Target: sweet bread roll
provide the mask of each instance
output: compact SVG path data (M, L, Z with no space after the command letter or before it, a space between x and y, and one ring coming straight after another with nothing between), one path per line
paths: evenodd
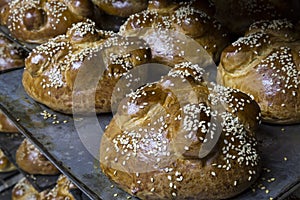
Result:
M21 143L16 153L16 162L17 164L20 168L28 173L33 174L51 175L58 174L59 172L55 166L40 152L37 148L26 139Z
M151 46L153 57L158 60L168 63L174 62L174 57L178 57L180 53L176 52L176 48L172 43L172 38L164 33L164 30L171 31L176 31L190 37L200 44L212 57L217 63L221 52L229 42L228 36L225 31L217 21L203 11L203 10L207 10L206 5L202 10L198 4L198 6L194 6L193 2L163 4L153 5L146 10L130 16L126 22L120 27L120 34L125 35L131 35L133 30L140 30L144 28L155 28L159 33L154 33L146 31L143 37L149 44ZM157 43L158 39L165 41L171 40L171 42L164 45ZM167 56L164 54L172 54Z
M9 69L13 68L20 67L24 66L24 62L25 56L26 54L24 50L23 50L11 41L6 38L5 35L0 32L0 71L2 70Z
M151 59L151 51L146 46L142 48L138 47L134 49L130 48L131 42L125 38L115 37L113 32L97 30L92 22L86 21L75 25L68 31L66 35L62 35L50 40L46 43L39 46L27 57L25 64L26 68L23 75L23 85L28 94L37 101L42 103L55 110L66 113L72 113L72 108L73 104L72 97L73 87L78 73L81 69L84 62L90 59L101 50L104 50L103 57L98 56L97 60L103 59L104 64L99 64L89 71L86 75L79 83L87 82L95 74L103 69L103 73L98 83L95 94L95 104L92 105L96 112L111 112L111 96L115 85L121 76L136 66L144 63ZM85 100L75 107L81 112L86 112L89 103ZM89 88L82 92L87 95L93 95L93 88Z
M76 188L65 176L61 175L60 175L54 188L43 191L39 193L29 182L26 178L21 179L15 186L12 191L12 200L75 200L74 196L69 192L70 189L74 189Z
M214 85L208 87L208 83L203 81L203 71L199 66L188 63L180 63L158 82L149 84L130 94L128 98L122 101L116 114L102 136L100 150L100 162L101 168L105 174L127 192L142 199L222 199L229 198L243 191L253 183L260 173L260 160L257 149L257 142L255 138L255 131L260 121L260 113L259 108L255 101L245 94L236 90Z
M76 187L72 182L68 180L66 176L62 175L60 175L54 188L53 188L49 191L44 191L40 193L41 199L50 200L58 200L62 199L63 200L75 200L74 196L70 193L71 188L72 189L75 189Z
M299 10L300 6L299 1L295 0L288 1L284 0L241 0L237 1L233 0L226 1L220 0L213 0L216 8L216 16L219 21L227 27L231 31L238 34L244 34L244 33L250 25L256 21L263 20L267 20L285 18L290 18L294 20L299 20Z
M61 34L64 34L67 30L72 24L83 20L87 18L94 18L96 13L94 10L94 6L90 0L43 0L39 1L33 0L16 0L9 2L9 9L5 12L8 12L7 16L7 25L12 35L16 38L22 41L36 43L41 43L45 42L49 39Z
M148 5L148 0L102 0L92 0L94 4L98 6L99 8L105 12L110 15L122 17L126 17L130 16L130 15L141 11L146 9Z
M0 111L0 132L18 132L17 128L16 128L10 120L3 114L1 110Z
M8 172L16 169L16 168L7 158L4 154L2 150L0 150L0 172Z
M28 180L24 177L15 185L12 191L12 200L38 200L39 198L39 192L32 186Z
M265 122L285 124L292 123L300 123L300 77L300 61L299 57L300 53L300 38L299 32L293 24L286 20L274 20L272 21L262 21L252 24L245 36L240 38L229 46L223 51L220 64L218 68L218 81L225 86L235 88L252 95L259 105L262 111L262 117Z

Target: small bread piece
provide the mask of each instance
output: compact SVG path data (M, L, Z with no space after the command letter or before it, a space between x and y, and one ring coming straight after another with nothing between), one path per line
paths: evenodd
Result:
M211 16L204 12L208 10L206 5L197 4L193 2L175 3L164 4L163 1L155 1L149 5L149 9L130 16L126 22L120 27L120 34L125 35L131 35L133 30L139 31L144 28L152 28L158 31L156 35L151 32L146 31L143 38L148 42L151 47L153 57L160 62L164 61L167 63L174 63L173 59L183 52L176 52L176 47L171 43L172 39L168 36L164 37L164 30L178 32L186 35L190 37L200 44L217 63L221 52L229 42L229 38L226 32L216 20ZM163 46L157 42L157 38L166 41L170 40L170 44L165 45ZM170 54L168 57L164 54ZM200 7L203 6L203 9Z
M17 164L20 168L28 173L32 174L53 175L58 174L59 172L55 166L40 152L37 148L26 139L21 143L16 153L16 162Z
M62 175L60 175L54 188L53 188L49 191L44 191L40 193L41 199L50 200L61 200L59 199L66 200L76 200L72 194L70 192L71 189L75 189L76 187L66 176Z
M12 200L38 200L39 198L39 192L32 186L28 180L24 177L15 185L12 191Z
M26 178L21 179L12 190L12 200L75 200L74 196L69 192L70 189L74 189L76 188L73 183L70 182L64 175L60 175L56 183L55 187L51 188L53 189L43 191L39 193L29 182Z
M252 95L259 105L262 111L262 115L263 121L270 123L288 124L300 122L300 61L299 57L300 53L300 36L299 31L293 24L286 20L275 20L271 21L263 21L257 22L251 25L247 33L229 46L223 51L220 64L218 70L218 79L219 83L227 87L235 88Z
M77 22L82 21L87 18L93 19L97 13L94 10L94 6L90 0L43 0L39 1L33 0L14 0L9 3L9 9L6 10L7 14L7 25L12 35L16 38L22 41L34 43L41 43L45 42L49 39L66 32L68 28L70 28L72 24Z
M114 36L113 32L102 31L95 28L95 24L88 20L87 22L80 22L69 29L66 35L61 35L38 47L27 57L25 64L26 68L23 75L23 85L26 91L33 99L46 105L55 110L70 114L73 106L72 95L74 85L78 73L81 69L82 63L93 58L99 52L103 50L104 54L98 55L97 60L103 59L104 64L99 64L92 66L94 71L89 71L83 79L78 82L84 83L99 71L103 70L103 75L99 78L95 96L95 104L92 105L96 112L111 112L111 95L118 80L131 69L141 64L146 63L151 59L151 51L147 46L134 48L130 48L131 42L125 38L118 36ZM79 112L86 112L88 103L83 101L76 105ZM93 88L88 88L83 91L86 95L93 94ZM136 39L134 44L138 45Z
M7 172L11 171L16 170L16 168L7 158L4 154L2 150L0 150L0 172Z
M100 152L100 162L101 168L106 175L123 189L131 194L143 199L223 199L232 197L240 193L250 186L260 174L260 160L257 149L257 144L254 132L257 128L260 121L260 112L257 103L245 94L236 90L214 85L208 87L207 83L203 81L203 72L199 66L188 63L180 63L158 82L149 84L132 93L120 105L118 111L106 129L101 141ZM208 146L213 141L217 144Z
M0 71L2 70L9 69L13 68L20 67L24 66L25 55L26 55L24 50L19 47L11 41L10 40L6 38L4 34L0 32Z
M122 17L126 17L130 16L130 15L141 11L146 9L148 5L148 0L92 0L94 4L95 4L102 10L108 14L111 15Z
M17 129L10 120L3 114L1 110L0 111L0 132L8 132L15 133L19 131Z

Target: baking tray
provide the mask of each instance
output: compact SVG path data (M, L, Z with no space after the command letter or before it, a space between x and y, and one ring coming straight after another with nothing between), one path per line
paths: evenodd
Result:
M6 188L10 186L7 186L6 181L7 181L16 175L20 174L19 173L19 171L17 170L12 170L14 171L6 172L1 172L0 175L0 193Z
M19 173L18 170L12 170L14 171L4 172L0 172L0 187L2 186L4 182L14 176ZM1 134L0 132L0 136L1 138ZM1 146L0 144L0 148L1 150ZM0 191L1 193L1 189Z
M92 156L82 143L76 131L72 116L55 112L44 106L32 100L25 92L21 83L22 69L12 71L0 74L0 107L16 125L21 132L34 143L46 156L50 160L84 192L90 199L126 199L129 195L120 189L105 176L99 168L99 161ZM266 199L283 199L297 188L300 183L300 125L282 126L273 126L265 124L261 126L258 132L259 147L261 152L262 162L264 169L260 178L254 186L233 199L245 199L249 200ZM66 123L61 123L53 125L51 120L44 120L40 113L46 111L56 115L59 121L69 121ZM97 116L102 129L108 124L111 118L111 114L104 114ZM130 199L137 199L133 197Z
M21 169L19 167L18 169L12 172L4 173L0 173L0 177L1 181L0 186L8 181L12 180L19 172L28 180L36 190L40 192L46 190L46 189L50 189L56 185L56 182L59 175L35 175L29 174ZM9 160L11 162L16 166L18 167L15 161L15 157L17 149L21 143L24 139L23 135L19 133L0 133L0 147ZM78 189L73 189L69 192L71 192L76 200L85 200L88 198ZM8 187L7 189L3 191L0 190L1 195L0 196L2 196L8 192L6 190L12 191L10 190L13 188Z
M18 167L16 161L16 152L18 148L24 139L24 137L22 134L14 133L1 133L0 136L0 147L3 151L6 156L7 156L8 160ZM58 177L58 175L33 175L26 172L19 168L18 169L29 181L36 189L36 190L40 192L51 187L55 185Z

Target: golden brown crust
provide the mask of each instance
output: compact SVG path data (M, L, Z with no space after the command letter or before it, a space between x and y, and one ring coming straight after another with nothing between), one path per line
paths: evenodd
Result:
M132 43L125 38L118 37L111 32L98 30L92 22L88 21L86 22L81 22L75 25L68 31L66 35L61 35L38 47L30 54L25 63L26 68L23 75L23 85L28 94L37 101L42 103L55 110L66 113L72 113L73 102L72 97L73 88L75 83L78 72L83 68L81 64L90 59L101 50L103 50L103 60L105 64L101 65L93 65L92 68L79 83L84 83L87 79L91 80L91 75L103 70L103 75L99 78L95 96L95 105L90 105L96 109L96 112L111 112L111 96L115 85L120 78L129 70L136 66L144 63L151 59L151 51L145 46L141 49L137 48L133 50L128 47ZM84 112L88 110L89 100L83 99L76 107L78 112ZM89 85L90 88L84 90L85 95L93 94L93 88Z
M130 16L130 15L141 11L146 9L148 4L148 0L92 0L94 4L96 4L99 8L105 12L110 15L113 15L121 17L126 17Z
M2 150L0 150L0 172L7 172L11 171L16 170L16 168L7 158L4 154Z
M181 63L171 70L168 75L164 77L158 82L144 86L132 94L120 104L118 111L105 131L101 141L100 152L100 160L101 168L106 175L126 191L142 199L222 199L229 198L243 191L253 183L260 173L260 163L254 131L260 122L259 108L255 101L248 96L239 91L215 85L208 86L202 79L203 72L199 66L188 63ZM201 154L209 149L206 145L212 141L217 141L215 145L208 154Z
M6 38L5 35L0 32L0 71L3 70L24 66L25 52L19 47L18 47L11 41Z
M8 12L7 11L8 7L8 3L12 0L0 0L0 25L6 25Z
M28 180L24 177L15 185L12 191L12 200L28 200L30 199L35 200L39 199L39 194L37 190L32 186Z
M19 131L17 129L13 124L2 112L1 110L0 112L0 132L9 132L14 133Z
M49 191L44 191L40 193L41 199L52 200L75 200L74 196L70 193L70 189L75 189L76 187L72 182L68 180L66 176L62 175L60 175L54 188L53 188Z
M28 173L32 174L36 174L51 175L58 174L59 172L55 166L40 152L37 148L26 139L21 143L16 153L16 162L20 168Z
M131 15L120 29L120 33L124 35L131 35L130 30L138 30L142 28L154 28L160 31L157 36L153 36L151 32L145 35L150 39L164 34L163 31L168 30L177 31L190 37L195 40L213 57L214 61L218 61L220 54L223 49L229 42L227 33L216 20L204 12L207 8L201 9L199 5L193 5L194 2L186 3L172 3L165 5L150 6L150 8L137 14ZM161 45L151 45L153 57L159 60L166 60L167 63L172 61L168 61L165 55L162 55L161 50ZM165 51L169 52L174 52L174 48L171 43L169 46L173 48ZM179 56L176 51L172 57Z
M265 122L286 124L287 123L296 123L300 122L300 102L299 95L300 91L299 66L300 40L299 33L296 29L293 24L286 20L275 20L271 21L262 21L252 24L244 37L240 38L229 46L223 51L220 64L218 70L218 79L220 83L228 87L232 87L254 96L254 98L260 106L262 111L262 117Z
M53 0L55 1L46 0L36 1L32 0L26 1L20 0L16 0L9 3L9 9L5 12L8 12L7 25L10 31L14 37L22 41L36 43L41 43L45 42L49 39L61 34L64 34L67 30L72 24L83 20L87 18L94 18L96 14L93 5L90 0L73 0L69 1L63 0Z

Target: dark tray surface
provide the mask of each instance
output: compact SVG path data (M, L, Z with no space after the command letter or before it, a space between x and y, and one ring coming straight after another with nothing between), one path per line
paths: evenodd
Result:
M28 97L21 84L21 80L23 69L0 74L0 87L3 88L0 92L0 106L16 124L22 133L38 146L43 153L66 175L83 191L92 199L126 199L129 195L115 186L99 169L99 163L88 151L82 143L78 135L74 126L74 119L70 116L54 112L42 105L37 103ZM262 125L258 134L259 143L264 169L261 178L253 187L234 199L247 199L251 200L276 198L280 199L291 193L298 185L300 181L300 125L286 126L280 126ZM46 120L39 114L45 110L51 114L56 114L59 121L67 120L69 122L53 125L51 119ZM98 117L101 127L107 126L112 115L107 115L99 115ZM17 123L17 119L21 119Z

